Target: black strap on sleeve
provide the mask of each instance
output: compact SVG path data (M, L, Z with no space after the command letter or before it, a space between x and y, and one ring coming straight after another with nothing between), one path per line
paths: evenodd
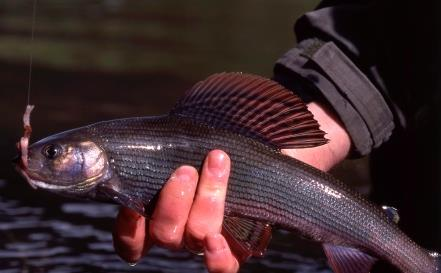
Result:
M310 81L335 110L351 137L353 144L354 152L359 155L365 155L388 139L394 127L393 116L390 109L382 95L378 90L355 64L332 42L325 42L315 39L303 40L297 47L290 50L278 60L277 65L281 65Z

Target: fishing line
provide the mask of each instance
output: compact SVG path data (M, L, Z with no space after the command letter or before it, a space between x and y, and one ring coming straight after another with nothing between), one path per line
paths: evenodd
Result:
M30 103L31 86L32 76L33 55L33 50L34 36L35 28L36 14L37 0L34 0L33 3L32 19L31 38L30 46L29 63L29 77L27 95L27 105L31 104Z

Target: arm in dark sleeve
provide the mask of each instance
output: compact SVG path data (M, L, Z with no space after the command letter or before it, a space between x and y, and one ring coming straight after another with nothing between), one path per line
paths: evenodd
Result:
M323 1L315 11L307 13L298 20L295 26L298 45L289 51L277 61L274 71L274 79L284 85L299 93L301 97L307 101L316 100L322 100L331 106L340 118L352 139L354 155L365 155L388 139L395 125L391 105L388 101L386 90L376 69L376 53L378 36L383 34L379 30L382 21L378 19L383 11L375 4L365 1L329 1Z

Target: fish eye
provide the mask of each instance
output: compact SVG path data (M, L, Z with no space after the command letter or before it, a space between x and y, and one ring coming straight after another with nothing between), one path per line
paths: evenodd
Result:
M57 144L47 144L42 150L43 155L48 159L52 160L59 156L61 154L62 150L61 146Z

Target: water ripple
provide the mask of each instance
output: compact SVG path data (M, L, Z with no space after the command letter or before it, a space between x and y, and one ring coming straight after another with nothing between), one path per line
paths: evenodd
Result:
M11 251L4 250L0 252L0 258L25 258L30 259L28 258L43 257L48 257L52 256L69 252L69 248L59 246L61 247L54 247L46 249L38 249L38 251L33 250L29 250Z
M87 204L71 203L67 203L62 205L62 211L66 213L77 213L87 217L98 218L104 218L115 217L118 208L116 205L108 204L100 204L98 207L96 203Z
M15 250L20 251L36 249L46 247L48 243L44 242L34 242L36 243L28 242L12 242L14 243L9 243L5 245L5 248L11 250Z

